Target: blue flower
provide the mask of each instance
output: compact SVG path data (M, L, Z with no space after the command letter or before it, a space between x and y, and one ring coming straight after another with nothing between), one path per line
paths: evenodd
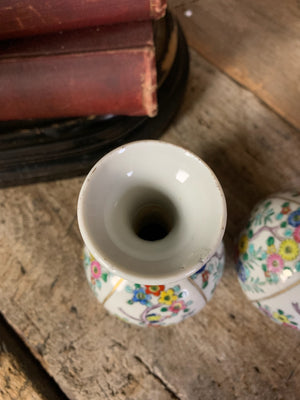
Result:
M248 279L249 275L249 270L245 268L241 261L238 261L237 268L238 272L238 276L241 281L244 282Z
M192 280L196 279L196 278L199 274L203 272L206 267L207 264L205 264L201 266L201 268L192 275L191 279L194 279Z
M134 290L133 292L133 296L132 301L135 302L139 302L143 305L147 305L150 299L151 299L151 295L145 293L145 289L141 287L139 288Z
M297 210L291 213L288 218L288 223L294 227L296 227L300 225L300 209L297 209Z

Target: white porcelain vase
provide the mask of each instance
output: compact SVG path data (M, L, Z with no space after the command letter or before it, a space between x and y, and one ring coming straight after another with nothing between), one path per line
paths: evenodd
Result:
M300 330L300 192L286 192L274 194L263 200L253 209L246 226L241 233L239 243L238 278L244 292L253 305L274 321L281 325Z
M116 149L106 155L94 166L83 183L78 200L78 218L79 228L85 244L84 251L84 266L88 281L97 298L107 310L125 321L143 326L156 326L177 323L201 310L211 298L222 275L224 264L224 249L222 241L226 223L226 203L222 189L216 177L209 167L195 155L180 147L160 141L145 140L131 143Z

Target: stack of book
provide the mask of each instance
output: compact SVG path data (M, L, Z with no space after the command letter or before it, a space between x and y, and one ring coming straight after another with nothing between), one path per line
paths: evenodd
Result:
M182 100L187 81L189 66L188 48L182 31L176 20L166 8L166 0L0 0L0 187L4 187L86 174L98 159L112 149L130 141L144 139L156 139L162 134L176 113Z
M154 41L153 22L164 17L166 10L166 0L101 0L97 1L85 0L1 0L0 5L0 121L70 117L111 114L137 116L146 115L153 118L157 113L157 77L156 58L158 49Z

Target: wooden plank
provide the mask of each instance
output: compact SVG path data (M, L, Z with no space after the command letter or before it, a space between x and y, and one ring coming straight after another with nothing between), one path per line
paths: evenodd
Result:
M296 127L300 128L300 8L300 1L292 0L281 1L277 0L252 1L248 0L213 0L209 1L193 0L170 0L169 5L178 17L187 37L189 44L208 60L241 84L247 87L269 106L284 118Z
M223 185L228 204L229 217L226 236L227 262L224 276L212 300L201 313L177 326L153 329L144 329L126 324L111 316L96 301L86 281L81 260L82 243L76 223L76 206L78 193L84 178L73 179L0 190L0 311L23 339L48 372L70 399L166 400L227 399L239 398L273 400L287 398L296 400L300 390L300 335L294 330L279 326L265 317L246 300L237 281L234 261L236 237L255 202L269 193L286 188L300 186L298 154L300 143L298 132L264 105L252 94L210 65L195 52L191 50L191 74L184 104L176 120L163 136L164 140L184 146L202 157L214 170Z
M4 400L18 399L21 398L25 400L43 400L43 398L32 386L31 381L28 380L20 370L20 366L16 363L14 357L10 354L0 353L0 391L1 399Z
M48 375L38 362L32 355L12 329L7 324L1 315L0 318L0 396L1 400L65 400L67 399L59 389L53 380Z

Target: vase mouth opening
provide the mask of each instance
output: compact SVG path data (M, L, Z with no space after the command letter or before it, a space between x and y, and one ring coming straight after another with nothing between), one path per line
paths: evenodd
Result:
M119 204L125 208L124 212L128 214L125 218L127 218L130 227L137 238L147 242L155 242L165 239L173 230L178 222L178 211L172 200L164 193L154 188L142 186L139 186L129 189L120 200Z
M78 220L80 232L87 247L96 259L112 272L123 278L143 284L152 284L174 282L190 275L196 271L212 256L222 239L226 222L226 205L223 191L215 176L208 166L196 156L182 148L159 141L138 141L114 150L102 158L89 173L81 189L78 202Z
M174 226L174 221L175 219L170 210L166 209L158 203L148 203L141 207L137 212L133 220L133 228L136 235L141 239L147 241L155 241L164 239L172 230Z

